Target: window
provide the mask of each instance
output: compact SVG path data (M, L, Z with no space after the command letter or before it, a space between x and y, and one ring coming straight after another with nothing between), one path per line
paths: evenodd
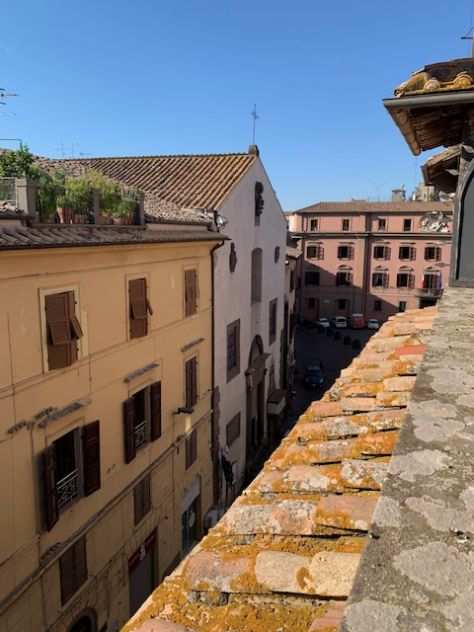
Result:
M316 308L316 299L313 297L311 297L307 299L307 307L312 310Z
M193 409L198 400L197 368L197 357L193 357L185 362L185 407L189 409Z
M134 524L136 525L148 514L151 509L151 478L149 473L134 487Z
M412 229L412 220L410 219L404 219L403 222L403 231L406 232L410 232Z
M262 291L262 250L258 248L252 251L251 268L251 304L257 303L261 301Z
M231 242L230 246L229 263L229 267L231 274L235 271L237 263L237 255L236 251L235 244L234 242Z
M60 437L55 441L42 453L42 471L44 512L44 521L47 531L51 530L58 520L61 512L83 496L87 496L98 490L101 485L100 458L100 432L99 421L95 421L81 428L77 428Z
M374 245L373 255L374 259L380 259L389 260L390 258L390 249L388 246L380 245L376 245L375 247Z
M240 320L237 320L227 326L227 380L228 382L240 373Z
M436 246L429 246L425 247L425 254L424 256L425 260L431 260L440 261L441 259L441 248Z
M323 246L319 245L312 245L307 247L306 251L306 255L308 259L315 259L322 260L324 257L324 251Z
M231 447L234 442L240 437L241 427L241 422L240 413L236 414L226 426L226 442L228 447Z
M305 272L305 285L308 286L312 285L313 286L319 286L320 282L320 275L319 271L309 271Z
M337 306L338 310L346 310L348 306L348 300L346 299L337 299Z
M350 229L350 220L346 218L347 219L342 219L342 231L349 231Z
M136 451L150 441L155 441L161 436L162 430L162 411L161 382L158 381L132 395L132 396L123 403L124 427L125 455L125 462L129 463L136 457Z
M372 286L374 287L381 288L385 288L389 286L389 276L387 272L374 272L372 275Z
M400 246L399 251L399 259L402 260L415 260L416 258L416 250L414 247L410 246Z
M412 289L414 286L414 275L410 272L401 272L397 274L397 288L403 288Z
M75 299L74 290L45 295L46 334L47 344L48 366L49 370L64 368L73 364L78 358L78 341L83 335L80 323L75 313Z
M272 345L276 339L277 327L277 306L278 300L274 299L269 302L269 345Z
M400 301L398 311L400 312L404 312L406 311L407 303L406 301Z
M338 247L338 258L341 259L352 259L353 257L353 246L343 245Z
M382 311L382 301L378 299L374 301L374 310L375 312L379 312Z
M262 183L257 181L255 184L255 225L260 225L260 216L262 215L264 207L264 199L263 197L264 187Z
M435 271L431 272L425 272L423 279L423 288L426 289L436 290L441 289L442 285L442 281L441 274Z
M197 298L198 290L197 273L196 269L189 269L185 271L184 275L185 311L185 317L189 317L197 313Z
M310 219L310 231L313 232L317 232L319 229L319 219L317 218L314 218Z
M197 429L195 429L186 437L185 450L185 468L189 469L194 462L196 461L197 457Z
M378 218L377 221L377 230L380 231L385 231L387 227L387 220L384 218Z
M82 537L73 544L59 559L60 573L61 599L61 604L64 605L77 591L86 581L88 573L87 568L86 545L85 537Z
M336 286L351 286L352 284L352 273L349 271L338 271L336 274Z
M129 296L129 310L130 332L130 338L136 338L146 336L148 332L148 315L153 313L152 309L147 297L147 282L145 278L131 279L128 284Z
M278 246L276 246L274 252L274 262L276 263L279 261L280 257L280 247Z

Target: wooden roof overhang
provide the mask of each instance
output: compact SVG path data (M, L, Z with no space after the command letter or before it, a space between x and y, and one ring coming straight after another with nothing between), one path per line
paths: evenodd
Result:
M458 145L449 148L430 158L422 167L422 171L425 184L435 186L447 193L456 191L459 172L459 162L461 154L461 147Z
M433 149L440 146L450 147L462 142L464 123L467 112L474 107L474 90L415 95L385 99L383 103L401 132L414 155L418 155L423 151Z

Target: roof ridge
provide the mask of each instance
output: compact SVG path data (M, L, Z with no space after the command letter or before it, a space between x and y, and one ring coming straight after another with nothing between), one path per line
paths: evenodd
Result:
M257 156L244 152L224 152L222 153L194 153L172 154L149 154L126 156L96 156L77 158L53 158L50 160L57 160L63 162L87 162L97 160L125 160L144 159L167 158L208 157L237 156L245 157L246 156L253 159Z

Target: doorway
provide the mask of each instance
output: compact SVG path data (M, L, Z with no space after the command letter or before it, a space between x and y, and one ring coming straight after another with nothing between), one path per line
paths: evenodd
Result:
M154 531L131 557L128 564L129 570L129 594L130 616L133 616L152 592L156 584L157 573L155 571L156 565L156 532Z

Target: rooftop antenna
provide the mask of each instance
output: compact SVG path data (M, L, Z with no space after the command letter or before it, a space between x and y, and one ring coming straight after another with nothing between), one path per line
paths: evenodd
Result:
M258 118L260 118L258 114L257 113L257 108L255 103L254 107L251 113L251 115L253 119L253 129L252 140L252 144L255 145L256 127L256 122Z
M461 37L461 40L468 40L472 42L471 47L471 57L473 57L474 59L474 28L473 24L474 14L474 0L473 0L471 4L470 19L470 27L468 31L465 35Z
M9 92L4 88L0 88L0 104L2 105L6 105L6 100L9 98L18 96L17 93Z

